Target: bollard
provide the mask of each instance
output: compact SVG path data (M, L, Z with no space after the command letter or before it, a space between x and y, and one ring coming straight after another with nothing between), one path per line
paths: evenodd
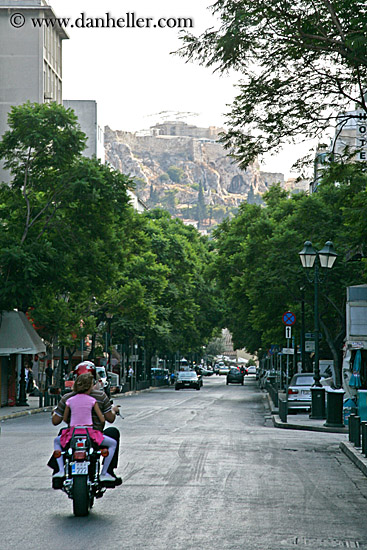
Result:
M311 413L310 418L317 419L326 419L325 408L325 387L311 386L311 395L312 399L311 404Z
M343 418L343 404L344 390L335 390L327 389L327 408L326 421L324 426L329 427L344 427Z
M288 405L286 400L280 399L279 400L279 416L282 422L287 423L287 417Z
M352 412L349 417L349 440L352 444L354 442L355 438L355 434L356 426L355 421L356 413Z
M43 396L41 392L39 394L39 408L42 408L43 406Z
M361 436L360 429L361 421L360 417L356 415L354 418L354 439L352 442L356 448L361 446Z
M362 454L364 454L364 456L367 456L367 421L363 421L362 423L361 421L361 427L362 445Z

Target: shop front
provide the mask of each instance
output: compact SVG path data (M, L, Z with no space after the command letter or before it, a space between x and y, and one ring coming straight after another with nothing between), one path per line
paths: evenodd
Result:
M25 360L30 359L37 354L42 354L46 352L46 347L43 341L37 333L23 312L13 311L4 311L0 313L0 386L1 406L14 406L19 399L21 389L25 390L20 382L25 380ZM24 394L21 398L25 398Z

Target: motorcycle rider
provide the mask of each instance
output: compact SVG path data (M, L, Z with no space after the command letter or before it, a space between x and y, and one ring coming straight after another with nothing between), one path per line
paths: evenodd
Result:
M116 441L116 450L107 471L114 479L114 486L121 485L122 479L116 476L113 470L117 467L118 459L120 433L118 429L113 427L109 427L105 430L103 424L94 411L92 412L93 428L102 432L104 436L110 437ZM100 386L98 384L91 390L90 394L96 401L103 416L109 423L113 423L119 413L119 406L113 406L104 391L97 389ZM52 424L56 426L62 423L66 407L66 401L75 395L74 391L61 397L59 402L52 415ZM84 361L75 366L74 373L76 378L82 374L89 373L93 375L94 380L96 380L96 369L94 363L90 361ZM55 474L58 469L56 461L52 456L48 464L53 469Z

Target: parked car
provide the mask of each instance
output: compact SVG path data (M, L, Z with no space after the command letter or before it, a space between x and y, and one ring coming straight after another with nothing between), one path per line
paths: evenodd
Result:
M236 367L232 367L227 375L226 382L227 386L230 383L237 383L243 385L244 383L244 374Z
M156 368L152 368L151 371L152 378L157 384L162 385L170 385L171 383L171 377L168 369Z
M311 387L314 383L314 377L313 373L298 373L293 375L288 387L288 412L300 410L307 410L311 408Z
M72 372L68 374L67 377L64 382L65 390L64 388L64 393L66 393L71 392L74 384L74 376L73 372Z
M259 373L259 385L261 389L265 389L265 386L268 381L270 381L271 370L264 370Z
M196 371L180 371L177 376L175 384L175 391L184 388L193 388L199 391L202 385L202 381L201 377L197 375Z
M211 376L215 373L214 372L211 368L207 368L202 366L199 366L199 373L203 376Z
M106 370L104 366L96 366L97 381L101 382L100 383L101 389L109 396L110 396L111 388L110 382L108 379Z
M113 372L109 372L108 375L108 379L110 383L110 390L112 394L121 392L122 387L119 382L119 376L118 374Z
M96 366L96 375L97 379L100 383L100 387L109 397L111 392L111 386L110 381L107 376L106 370L104 366ZM74 384L75 378L73 370L68 376L65 382L65 388L64 393L71 392Z
M252 365L247 367L247 374L256 374L256 366L254 365Z

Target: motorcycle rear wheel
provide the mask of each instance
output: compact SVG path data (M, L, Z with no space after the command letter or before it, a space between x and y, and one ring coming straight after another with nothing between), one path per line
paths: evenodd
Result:
M87 479L87 475L77 475L73 477L73 511L74 515L79 517L88 515L90 506L88 490Z

